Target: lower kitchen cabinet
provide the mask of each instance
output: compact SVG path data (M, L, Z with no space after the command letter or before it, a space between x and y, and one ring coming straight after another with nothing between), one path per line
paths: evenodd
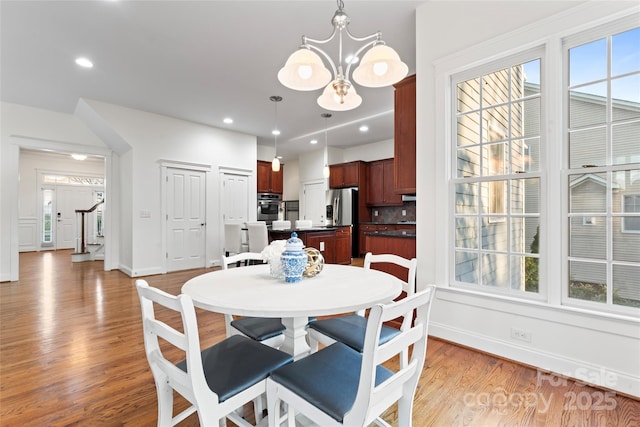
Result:
M336 229L335 234L335 263L338 264L351 265L352 245L352 226L341 226Z

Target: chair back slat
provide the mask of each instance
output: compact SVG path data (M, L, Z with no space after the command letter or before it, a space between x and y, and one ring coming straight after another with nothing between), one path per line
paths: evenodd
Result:
M371 308L368 318L357 397L351 410L345 416L343 425L370 424L379 412L373 409L385 408L401 396L406 396L407 390L411 390L411 401L424 364L428 334L428 321L434 286L427 289L408 296L400 301L385 305L379 304ZM401 332L383 345L379 344L382 323L400 316L413 319L413 324L401 330ZM397 356L399 367L393 370L392 376L375 387L375 374L377 366Z

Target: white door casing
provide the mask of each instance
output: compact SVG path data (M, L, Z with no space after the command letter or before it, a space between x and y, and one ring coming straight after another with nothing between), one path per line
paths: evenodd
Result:
M205 259L206 177L205 171L168 167L166 171L165 179L166 221L166 229L167 243L166 247L167 271L174 271L205 267Z

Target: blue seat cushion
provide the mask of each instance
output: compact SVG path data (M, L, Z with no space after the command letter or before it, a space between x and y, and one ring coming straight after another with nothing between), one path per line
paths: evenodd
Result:
M289 363L293 360L292 356L286 353L262 344L246 337L239 335L234 335L208 348L201 353L204 372L209 388L218 395L220 402L224 401L251 386L266 378L272 371ZM187 373L186 360L175 365Z
M309 324L309 328L313 329L335 340L346 344L357 351L362 352L364 345L365 334L366 332L367 318L355 314L319 320ZM381 345L400 333L399 330L383 324L380 333L380 343Z
M270 378L294 392L336 420L342 422L345 414L351 409L356 397L360 375L362 359L362 354L342 343L337 342L304 358L273 371ZM375 385L379 384L391 377L393 373L379 364L376 368Z
M239 319L234 320L230 323L233 327L245 335L255 340L260 341L279 335L286 329L279 318L244 317Z

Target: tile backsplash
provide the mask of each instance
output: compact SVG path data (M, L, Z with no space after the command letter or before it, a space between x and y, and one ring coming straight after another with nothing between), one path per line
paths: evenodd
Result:
M374 207L370 208L371 214L371 219L373 222L388 223L394 223L402 221L416 221L416 204L415 200L410 202L404 202L403 206L379 207ZM374 216L374 211L378 210L378 216ZM405 211L406 215L402 215L403 210Z

